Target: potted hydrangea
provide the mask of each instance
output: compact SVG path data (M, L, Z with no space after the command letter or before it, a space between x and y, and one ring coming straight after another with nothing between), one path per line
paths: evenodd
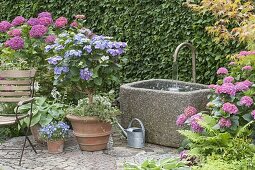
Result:
M42 127L39 131L41 138L47 141L48 152L54 154L63 152L64 146L64 140L68 135L69 126L65 123L61 121L62 122L57 122L51 123L47 125Z
M56 85L60 83L70 85L74 88L73 89L87 96L85 106L85 110L78 106L81 111L80 113L76 111L70 111L67 117L71 122L74 130L74 133L80 145L83 146L82 137L89 135L92 137L84 140L90 140L98 144L98 146L92 147L79 147L83 150L91 151L105 149L107 141L111 132L111 124L99 115L107 113L107 116L116 111L110 109L107 103L93 99L96 90L109 86L115 83L119 84L119 70L121 69L121 65L126 59L122 55L127 45L125 42L119 42L115 41L110 37L95 35L89 29L83 28L71 31L63 31L56 40L54 44L45 46L45 50L51 56L48 61L54 72L54 84ZM104 142L100 141L104 137Z

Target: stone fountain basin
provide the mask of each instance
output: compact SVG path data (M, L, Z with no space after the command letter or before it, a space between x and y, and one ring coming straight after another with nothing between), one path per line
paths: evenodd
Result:
M179 147L181 142L183 138L179 134L177 131L180 128L176 126L176 120L178 115L182 114L185 108L190 105L196 107L200 111L205 110L206 105L208 101L207 97L210 92L206 85L199 84L180 81L167 80L163 79L153 79L149 80L139 81L136 82L125 84L120 87L120 107L122 112L124 113L121 119L122 125L126 128L133 117L141 120L144 124L146 131L146 142L151 143L167 146L174 147ZM187 90L177 92L167 90L176 83L181 87L189 89Z

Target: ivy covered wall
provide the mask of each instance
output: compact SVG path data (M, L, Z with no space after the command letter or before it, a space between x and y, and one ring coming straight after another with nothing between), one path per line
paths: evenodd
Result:
M129 49L126 54L129 58L129 62L125 67L123 71L124 82L130 82L136 80L155 78L162 78L171 79L173 54L176 47L181 43L185 41L191 41L197 49L198 54L196 62L197 74L197 82L208 84L216 80L215 73L217 68L227 63L226 56L241 50L242 48L237 42L233 41L227 45L221 43L217 44L213 42L210 36L209 37L203 28L213 22L213 18L208 14L202 16L193 12L184 5L185 0L85 0L67 0L63 1L57 0L18 0L0 0L0 20L12 20L16 15L21 15L28 18L34 16L39 12L46 11L52 12L56 16L64 15L72 19L73 15L78 14L86 14L88 26L98 33L113 36L119 40L128 41ZM191 54L186 50L180 53L178 60L179 64L179 79L189 81L191 80Z

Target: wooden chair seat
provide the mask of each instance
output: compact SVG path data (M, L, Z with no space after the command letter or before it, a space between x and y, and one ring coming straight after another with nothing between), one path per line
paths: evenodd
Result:
M0 126L5 126L15 124L17 123L17 120L15 115L11 116L1 116L0 114ZM22 119L28 116L29 115L21 115L17 117L19 118L17 119Z
M20 148L21 154L19 158L19 165L21 165L21 163L26 143L28 141L34 152L37 153L33 145L28 136L28 133L31 125L32 115L33 117L32 109L34 90L34 83L36 70L34 69L30 69L32 70L10 70L0 71L0 103L12 103L17 105L17 106L14 111L15 114L0 114L0 127L10 125L16 124L16 122L25 135L25 139L22 148ZM29 113L25 115L19 114L19 107L30 102L31 108L29 112ZM24 117L28 117L29 121L29 123L26 129L21 124L20 120L26 118ZM0 160L3 159L11 159L9 158L1 157ZM7 148L0 148L0 150L7 150ZM11 151L14 148L10 148ZM18 159L16 158L11 158L14 159Z

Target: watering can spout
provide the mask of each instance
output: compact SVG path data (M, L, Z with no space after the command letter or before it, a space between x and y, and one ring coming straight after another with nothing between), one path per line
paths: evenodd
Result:
M123 133L126 138L127 138L127 133L123 127L117 122L118 127L119 126Z

